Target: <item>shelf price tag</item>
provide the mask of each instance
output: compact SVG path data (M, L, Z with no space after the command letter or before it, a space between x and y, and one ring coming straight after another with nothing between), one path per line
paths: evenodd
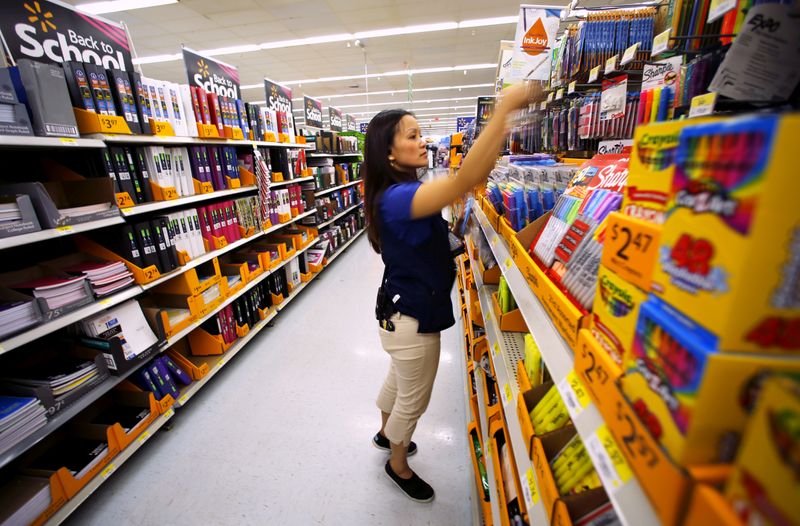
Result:
M707 23L711 23L713 22L738 5L736 0L711 0L708 14Z
M689 118L705 116L712 114L715 106L717 96L717 92L711 92L706 94L697 96L692 99L689 114Z
M73 232L73 228L70 224L66 226L62 226L58 227L55 229L58 234L68 234Z
M606 490L614 493L622 487L632 478L633 474L628 464L617 445L606 425L602 424L592 436L586 441L586 445L594 462L594 464Z
M59 138L60 142L64 145L77 146L78 143L76 139L72 138L60 137L62 138Z
M660 233L660 229L648 222L637 220L622 214L614 213L609 216L606 234L606 239L601 262L606 267L628 281L644 290L649 290L652 272L658 257Z
M507 270L511 268L512 264L512 262L511 258L506 258L504 262L505 267Z
M116 468L115 464L111 463L105 468L101 471L101 476L104 480L108 478L116 469Z
M575 92L576 90L576 81L573 81L569 83L568 88L568 94L571 94Z
M547 101L549 103L551 103L554 99L554 94L555 93L551 92L548 94Z
M525 479L522 484L523 494L529 514L531 513L531 509L540 501L538 490L532 468L529 467L525 473Z
M185 405L188 400L188 394L183 394L178 400L178 401L181 405L181 406Z
M569 411L572 418L576 419L580 413L590 404L590 398L585 387L573 369L566 377L559 382L558 389Z
M501 352L500 347L498 343L495 343L493 348L494 350L494 354L495 356L499 356Z
M540 111L544 111L546 109L547 105L547 101L542 101L540 104Z
M669 44L671 31L670 27L663 32L659 34L654 37L652 46L651 57L654 57L669 49Z
M597 80L599 76L601 66L599 65L590 70L589 76L588 78L588 82L591 83Z
M555 99L558 100L564 99L563 98L564 92L563 88L560 88L556 93Z
M615 55L607 59L605 63L604 74L608 74L617 70L618 55Z
M143 443L149 439L151 435L149 431L146 430L141 433L137 439L138 443Z
M504 405L508 405L511 401L513 397L513 394L509 383L505 383L503 390L504 402L503 400Z
M174 410L175 409L171 407L164 413L164 417L167 419L169 419L173 417L175 412Z
M636 42L625 50L622 57L620 61L620 65L625 65L631 62L635 57L641 42Z

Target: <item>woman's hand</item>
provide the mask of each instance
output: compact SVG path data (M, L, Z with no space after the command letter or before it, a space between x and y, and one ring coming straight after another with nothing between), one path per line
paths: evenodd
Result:
M540 83L532 81L524 81L504 89L500 94L499 108L509 112L525 108L531 103L536 102L541 99L542 91Z

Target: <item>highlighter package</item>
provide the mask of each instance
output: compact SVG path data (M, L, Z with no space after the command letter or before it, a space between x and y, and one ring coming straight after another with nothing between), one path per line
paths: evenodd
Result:
M786 353L800 350L800 209L797 205L800 181L796 176L796 139L800 134L800 114L746 117L688 127L681 132L671 192L660 241L660 250L652 281L652 292L709 330L716 337L715 348L722 351Z
M673 461L682 465L731 462L764 381L773 375L800 374L800 361L773 355L717 352L713 348L715 337L701 326L652 294L641 307L630 356L623 368L625 372L619 382L623 392L654 439L660 443Z

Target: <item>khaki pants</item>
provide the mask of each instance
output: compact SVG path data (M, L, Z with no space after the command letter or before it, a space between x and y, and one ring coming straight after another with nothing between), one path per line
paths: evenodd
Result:
M377 400L377 406L382 412L390 414L384 433L391 443L408 446L418 420L428 406L438 366L440 351L440 333L418 334L418 321L409 316L396 313L390 318L396 328L393 333L380 328L380 337L383 348L391 357L390 369Z

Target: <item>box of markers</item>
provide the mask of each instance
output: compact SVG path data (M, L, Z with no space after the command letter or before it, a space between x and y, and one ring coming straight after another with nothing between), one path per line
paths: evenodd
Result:
M641 305L647 298L647 294L637 286L632 284L601 264L598 269L597 284L591 318L591 327L592 333L599 344L605 349L618 365L622 365L626 361L632 344Z
M674 176L660 241L660 250L653 277L652 292L714 334L713 348L723 351L782 353L799 351L800 347L800 212L797 199L800 194L800 179L796 176L797 138L800 134L800 114L757 115L690 126L682 130L676 154Z

